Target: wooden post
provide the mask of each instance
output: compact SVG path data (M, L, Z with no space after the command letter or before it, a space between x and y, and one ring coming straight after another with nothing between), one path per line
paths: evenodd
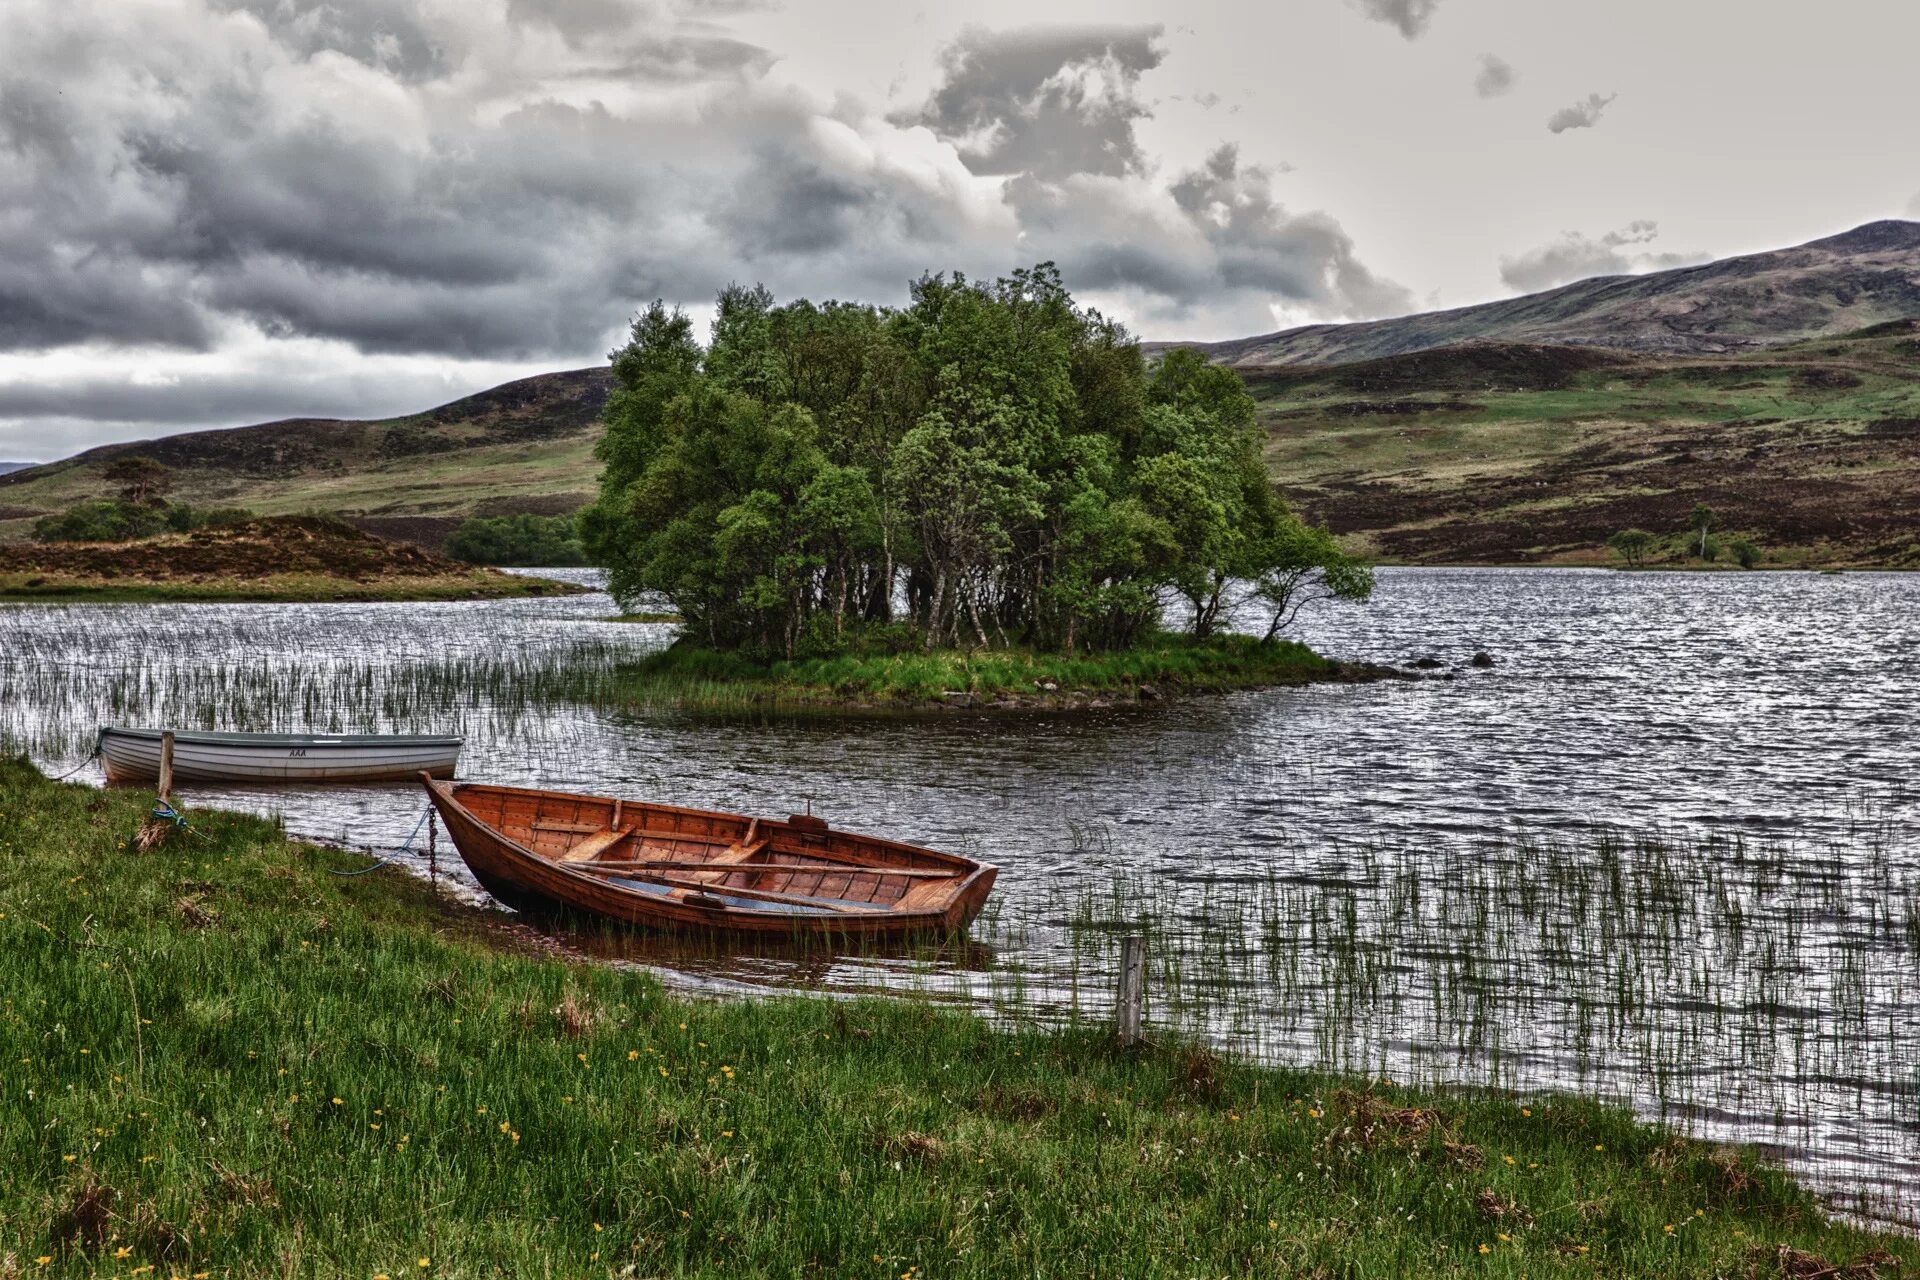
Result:
M1121 940L1120 969L1117 986L1116 1033L1121 1046L1131 1046L1140 1042L1145 989L1146 940L1141 935L1126 935Z
M157 789L158 796L164 802L170 803L170 794L173 781L173 768L175 744L175 734L171 729L162 733Z
M428 818L428 853L430 877L430 884L437 889L437 816L430 814Z

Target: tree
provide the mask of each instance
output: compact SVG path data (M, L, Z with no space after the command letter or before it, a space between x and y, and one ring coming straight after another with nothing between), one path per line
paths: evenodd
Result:
M1628 567L1641 567L1659 539L1652 533L1635 527L1616 532L1607 539L1607 546L1620 556Z
M1744 569L1754 569L1760 561L1761 553L1757 546L1746 538L1735 538L1729 542L1728 547L1736 562Z
M1324 533L1301 523L1266 478L1254 405L1237 376L1190 351L1170 351L1151 372L1126 329L1075 303L1051 263L986 283L936 273L917 280L900 310L802 300L779 305L765 288L731 285L719 295L709 346L701 350L684 315L657 302L635 319L627 344L614 354L599 497L580 517L581 538L624 604L650 593L665 595L701 643L771 656L830 651L861 643L1080 650L1128 647L1161 623L1162 599L1184 599L1186 624L1197 637L1213 633L1247 600L1265 599L1277 632L1309 598L1364 596L1371 579Z
M146 455L126 455L115 459L102 470L102 478L118 487L122 499L133 504L160 504L173 487L174 474L171 468Z
M1708 554L1708 535L1715 519L1715 513L1711 507L1703 502L1695 504L1689 516L1689 528L1698 534L1698 554L1703 559L1712 559Z

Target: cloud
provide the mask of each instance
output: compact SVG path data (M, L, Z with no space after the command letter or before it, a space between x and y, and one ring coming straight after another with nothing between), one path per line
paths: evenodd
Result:
M1536 292L1581 279L1599 276L1634 274L1696 264L1707 260L1708 254L1636 251L1635 247L1648 244L1659 236L1656 221L1639 220L1595 239L1576 232L1566 232L1559 240L1515 256L1501 258L1500 272L1503 282L1520 294Z
M1585 99L1558 110L1549 119L1547 125L1550 132L1557 134L1576 128L1590 128L1596 124L1605 110L1616 98L1617 94L1602 95L1596 92L1588 95Z
M1496 55L1490 53L1482 55L1480 69L1474 81L1475 90L1479 97L1486 99L1503 96L1512 89L1518 78L1514 68Z
M1910 218L1920 219L1920 192L1917 192L1914 197L1910 200L1907 209L1907 213Z
M1158 66L1165 55L1155 43L1163 30L1158 26L1058 27L999 32L971 28L942 54L943 81L921 110L898 118L906 124L921 124L956 143L967 166L975 173L1056 177L1074 173L1124 174L1141 172L1145 164L1133 129L1134 120L1150 114L1136 93L1141 74Z
M287 395L269 394L270 351L305 353L323 377L291 380L317 411L356 417L397 407L364 372L425 360L455 394L506 368L585 363L602 356L636 306L656 297L698 304L730 280L760 279L777 293L897 301L922 271L950 267L985 276L1051 257L1096 304L1181 328L1268 327L1276 307L1316 319L1358 318L1404 307L1404 292L1371 274L1333 217L1283 207L1273 168L1241 162L1233 148L1172 161L1175 181L1157 177L1135 128L1151 113L1141 80L1164 60L1158 26L1093 26L967 32L941 54L937 83L920 108L890 116L849 96L826 100L773 78L776 56L721 26L734 0L175 0L165 7L16 0L0 12L0 429L97 420L122 436L135 425L212 427L304 410ZM165 354L194 377L127 391L125 377ZM83 350L102 383L55 375L61 360ZM34 388L69 394L70 414Z
M1441 0L1352 0L1353 5L1367 18L1396 27L1407 40L1414 40L1424 33Z

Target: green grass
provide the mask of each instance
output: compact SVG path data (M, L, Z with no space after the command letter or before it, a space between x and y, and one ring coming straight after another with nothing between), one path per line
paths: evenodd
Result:
M1070 706L1093 700L1138 700L1168 695L1371 677L1372 669L1328 660L1301 643L1289 641L1260 642L1246 636L1222 635L1202 641L1163 633L1134 649L1113 653L1062 654L1017 650L868 653L768 662L680 642L617 673L614 686L632 701L673 704L702 709L767 706L879 709L952 704L1001 707Z
M43 601L51 603L168 603L421 602L532 597L569 594L586 590L569 584L518 575L476 574L441 577L396 577L366 582L320 574L282 574L261 578L190 580L166 583L145 583L124 579L81 579L54 574L26 573L0 575L0 601Z
M396 871L340 879L362 859L289 843L265 820L206 812L148 856L127 849L146 797L51 784L17 761L0 773L0 1275L158 1275L977 1276L1702 1276L1779 1273L1782 1246L1842 1261L1881 1247L1912 1264L1920 1248L1831 1222L1789 1179L1746 1156L1691 1143L1587 1101L1422 1094L1386 1084L1246 1066L1181 1043L1121 1052L1096 1028L1012 1032L922 1002L698 1001L669 996L646 974L546 957Z

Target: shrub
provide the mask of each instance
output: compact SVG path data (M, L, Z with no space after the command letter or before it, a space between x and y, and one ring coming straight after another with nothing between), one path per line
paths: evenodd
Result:
M1744 538L1734 538L1728 544L1728 550L1742 569L1754 569L1762 557L1759 548L1752 542Z
M455 558L472 564L552 567L586 564L585 554L576 536L572 517L524 514L490 518L473 518L464 522L450 537L445 550Z
M42 517L34 526L34 537L40 542L114 542L149 537L165 532L170 528L168 508L115 499L82 502L61 514Z

